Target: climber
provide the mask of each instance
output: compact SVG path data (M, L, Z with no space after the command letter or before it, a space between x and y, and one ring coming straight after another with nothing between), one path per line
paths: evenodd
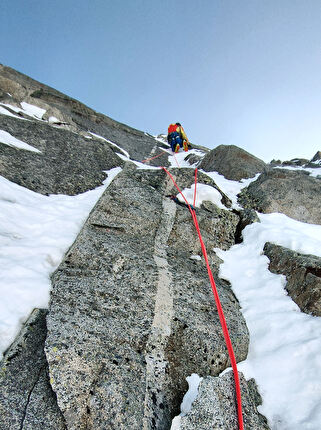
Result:
M169 125L167 138L168 142L171 146L172 151L177 153L181 147L183 147L185 152L189 151L188 150L189 144L188 139L183 128L180 123L177 122L177 123Z

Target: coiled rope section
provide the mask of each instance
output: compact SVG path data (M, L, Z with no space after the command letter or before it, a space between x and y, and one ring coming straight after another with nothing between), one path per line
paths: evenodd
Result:
M184 200L192 216L193 222L199 237L202 251L206 263L208 274L217 308L222 329L230 360L234 376L236 397L237 401L237 407L239 430L244 430L241 395L239 378L235 356L224 314L221 304L212 272L209 263L206 249L201 234L195 211L188 202L169 171L165 167L161 167L168 175ZM195 180L194 201L193 205L195 208L197 179L197 169L195 169Z

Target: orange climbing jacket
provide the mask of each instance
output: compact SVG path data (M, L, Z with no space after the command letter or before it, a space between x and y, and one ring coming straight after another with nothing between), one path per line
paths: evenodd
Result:
M168 134L167 139L171 146L173 152L178 152L179 148L182 147L184 148L184 151L188 151L188 139L184 130L180 123L176 123L174 124L170 124L168 128Z

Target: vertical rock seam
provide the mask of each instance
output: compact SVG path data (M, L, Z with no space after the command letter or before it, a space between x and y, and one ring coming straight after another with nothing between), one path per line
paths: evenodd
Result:
M155 235L154 253L153 257L157 267L158 271L157 291L155 300L154 315L151 331L146 348L146 389L143 430L149 430L151 423L155 429L164 421L164 404L163 400L164 396L167 374L166 376L167 361L165 357L165 350L171 331L171 323L173 315L173 304L172 277L169 268L166 249L168 239L174 225L176 210L176 205L169 199L163 197L162 204L163 211L161 217L160 227ZM166 189L165 196L169 192L172 186L168 178L166 185ZM151 390L151 387L156 387L157 393Z

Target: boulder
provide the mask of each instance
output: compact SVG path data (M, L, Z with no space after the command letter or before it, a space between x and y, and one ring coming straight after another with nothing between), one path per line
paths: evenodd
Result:
M170 428L172 418L177 415L182 398L187 388L186 376L194 372L203 375L217 375L230 364L205 265L201 258L201 249L189 210L166 197L177 192L170 179L163 170L136 170L127 164L125 169L115 178L92 211L77 239L52 277L52 288L48 318L48 332L45 349L50 371L51 382L68 429L163 429ZM233 244L238 217L234 213L211 204L197 209L199 223L212 267L218 269L218 260L213 249L216 245L226 250ZM248 331L237 301L229 286L217 279L218 289L238 362L246 358L248 346ZM190 187L194 182L194 172L190 169L171 169L180 187ZM199 174L199 183L214 183L205 175Z
M224 176L228 179L238 181L245 178L250 178L255 176L255 174L262 172L267 166L264 162L246 151L234 145L220 145L211 151L204 157L199 166L199 168L205 171L216 171Z
M297 304L302 311L317 316L321 316L321 258L316 256L300 254L286 248L270 243L266 243L264 247L264 254L270 259L269 270L274 273L286 275L287 282L285 287L291 297Z
M4 430L66 430L64 419L57 405L56 397L50 385L48 373L48 368L44 352L44 343L46 335L46 317L47 311L43 309L35 309L26 322L17 338L6 352L0 364L0 428Z
M242 190L238 197L238 201L244 208L250 208L263 213L268 213L279 212L284 214L299 221L316 224L321 224L321 201L320 197L321 187L321 180L310 176L308 172L274 168L261 174L258 179Z
M191 411L181 418L180 423L180 430L207 430L212 429L217 430L222 429L235 430L239 429L237 414L237 408L235 392L235 386L233 372L230 371L219 377L214 377L208 376L200 383L198 396L192 405ZM244 424L244 428L248 430L268 430L269 428L266 419L257 410L257 406L261 403L261 399L256 387L254 380L246 381L243 375L239 373L242 401L242 408Z

